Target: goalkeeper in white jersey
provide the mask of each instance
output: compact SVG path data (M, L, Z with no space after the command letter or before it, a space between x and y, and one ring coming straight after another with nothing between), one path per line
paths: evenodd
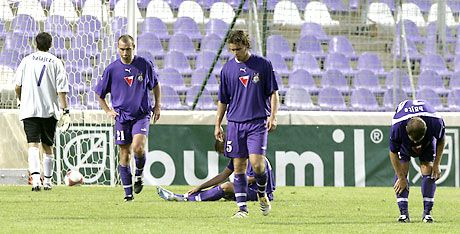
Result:
M20 104L20 110L19 117L23 122L25 132L28 144L28 156L29 172L32 178L32 191L41 191L39 147L41 143L43 150L43 173L44 177L43 184L44 190L50 190L53 170L53 163L54 157L52 147L54 143L54 136L57 125L64 130L68 128L70 121L67 99L67 94L69 90L68 78L63 64L61 60L52 54L48 52L52 44L52 38L50 34L45 32L40 32L35 38L37 51L23 58L16 71L15 78L15 92Z

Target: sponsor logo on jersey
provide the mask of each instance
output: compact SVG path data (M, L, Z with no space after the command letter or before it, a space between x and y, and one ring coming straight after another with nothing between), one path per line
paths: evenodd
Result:
M124 79L129 86L131 87L134 79L134 76L125 76Z
M243 84L246 88L248 83L249 77L249 75L245 75L247 76L240 76L239 79L242 84Z

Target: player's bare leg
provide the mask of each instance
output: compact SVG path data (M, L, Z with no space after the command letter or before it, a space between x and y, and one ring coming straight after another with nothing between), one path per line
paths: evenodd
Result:
M252 154L248 157L251 162L252 167L255 173L255 177L258 189L258 193L257 193L261 210L263 215L265 216L269 214L271 210L271 206L270 202L266 193L267 180L267 176L265 168L265 155Z

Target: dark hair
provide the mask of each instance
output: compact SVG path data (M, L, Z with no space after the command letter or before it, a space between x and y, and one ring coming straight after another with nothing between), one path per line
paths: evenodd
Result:
M412 117L407 123L406 129L407 133L412 139L413 140L419 141L420 140L424 137L426 130L427 129L425 121L419 117Z
M134 38L131 36L127 34L123 34L125 35L121 35L118 40L117 42L123 41L121 42L127 43L131 42L134 47Z
M249 35L243 31L241 30L234 30L230 32L228 39L228 43L235 44L241 44L247 47L248 48L250 48L250 44Z
M45 51L45 52L49 50L51 46L52 42L52 38L50 34L46 32L40 32L35 38L37 49L41 51Z

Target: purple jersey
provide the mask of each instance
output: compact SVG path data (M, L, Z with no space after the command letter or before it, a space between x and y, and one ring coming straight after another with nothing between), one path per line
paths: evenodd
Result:
M249 59L245 62L237 62L235 58L227 62L221 70L221 81L218 94L218 99L221 103L228 104L227 115L228 121L239 122L243 122L261 118L265 118L270 115L271 110L270 101L271 94L278 89L278 87L271 62L266 59L256 55L251 55Z
M134 56L133 60L130 65L122 63L120 59L118 59L110 64L105 70L103 76L96 86L95 91L101 98L105 98L106 94L111 93L111 98L112 106L119 115L116 120L122 123L143 117L151 114L152 106L152 99L150 96L150 92L158 83L157 74L152 63L142 57Z
M275 183L272 171L272 168L267 158L265 158L265 167L267 175L267 180L266 193L269 194L273 193L275 190ZM255 177L255 174L253 170L249 160L248 159L248 164L247 168L246 175L250 177ZM233 159L231 159L228 164L227 167L229 170L234 171ZM255 183L254 183L247 185L251 188L256 191L258 190L257 184Z
M411 157L432 158L434 153L436 152L435 146L436 140L444 139L445 129L445 125L443 119L437 115L433 107L432 107L422 100L407 100L400 103L397 108L392 121L392 125L390 131L390 146L389 144L390 151L395 153L399 152L402 158L405 157ZM414 116L418 116L425 121L427 128L425 135L421 142L415 143L410 140L406 131L407 121Z

